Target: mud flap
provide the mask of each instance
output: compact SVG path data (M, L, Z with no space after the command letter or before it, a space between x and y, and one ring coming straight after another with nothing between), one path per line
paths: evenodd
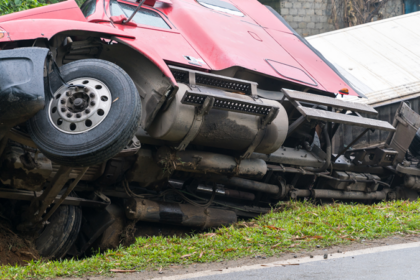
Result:
M0 130L6 130L18 124L25 122L45 106L44 83L44 68L45 60L49 50L46 48L31 47L29 48L21 48L10 50L6 50L0 51Z

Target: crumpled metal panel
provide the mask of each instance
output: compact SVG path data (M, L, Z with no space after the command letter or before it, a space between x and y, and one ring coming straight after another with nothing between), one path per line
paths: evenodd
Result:
M44 73L44 65L45 59L49 50L46 48L40 48L35 47L31 48L22 48L11 50L5 50L0 52L0 127L12 127L29 119L45 106L44 85L43 75Z

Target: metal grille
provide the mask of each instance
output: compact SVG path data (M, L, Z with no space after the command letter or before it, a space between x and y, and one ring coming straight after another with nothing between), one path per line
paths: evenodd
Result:
M247 95L256 95L257 83L249 81L232 78L213 74L200 72L188 69L186 69L174 66L170 66L171 71L174 76L175 80L182 83L193 84L216 87L218 88L235 92L239 92L243 93ZM193 74L195 80L190 80L190 74Z
M188 83L189 81L188 76L188 72L179 71L173 70L171 70L173 75L174 75L174 77L177 82Z
M243 83L220 79L215 78L203 75L196 74L196 82L197 84L208 85L226 89L243 92L249 94L251 93L251 88L250 84Z
M213 108L216 109L231 111L249 114L260 116L264 116L268 115L273 108L271 106L256 104L256 103L239 100L224 97L193 92L186 92L181 103L190 105L199 106L203 104L207 96L211 96L215 98L215 102L214 103Z

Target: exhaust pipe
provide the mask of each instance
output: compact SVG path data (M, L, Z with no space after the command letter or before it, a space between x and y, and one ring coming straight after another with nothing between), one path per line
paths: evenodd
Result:
M389 189L385 189L382 191L378 191L367 193L363 192L349 191L343 191L323 189L307 190L302 189L298 189L290 192L291 199L295 199L298 197L310 197L320 199L336 199L359 200L386 200Z
M222 176L218 176L216 177L212 177L208 179L219 184L236 187L240 189L252 191L256 191L261 192L273 194L278 194L280 190L278 186L271 184L264 183L256 181L235 177L230 178Z
M245 192L234 190L223 188L216 188L215 192L217 196L221 196L228 197L236 199L252 201L255 199L255 195L253 193ZM211 187L206 186L202 185L197 186L197 191L200 192L210 194L213 192L213 188Z
M126 204L126 215L128 219L176 225L180 225L190 227L197 227L203 229L222 226L223 225L229 225L237 222L237 217L235 212L227 210L199 207L186 204L171 203L159 201L159 202L138 198L133 198Z

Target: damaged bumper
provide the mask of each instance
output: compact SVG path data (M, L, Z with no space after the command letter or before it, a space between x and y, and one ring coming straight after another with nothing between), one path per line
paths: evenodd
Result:
M46 57L48 53L48 48L34 48L23 48L11 50L6 50L0 51L0 129L9 128L24 122L33 116L44 107L45 103L44 84L44 66Z

